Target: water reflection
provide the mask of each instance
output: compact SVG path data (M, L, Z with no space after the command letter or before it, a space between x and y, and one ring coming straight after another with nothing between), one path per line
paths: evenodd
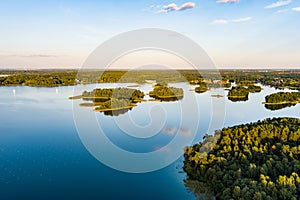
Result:
M294 106L297 104L290 103L286 103L284 104L265 104L265 108L269 110L276 111L274 110L279 110L285 108Z
M248 101L248 95L247 97L235 98L237 97L231 98L233 97L228 97L228 101L229 100L233 102L239 102L244 101Z
M183 96L179 96L181 97L169 97L165 98L161 97L157 97L156 99L161 101L162 102L171 102L178 101L183 99Z
M126 113L131 110L133 109L131 108L125 108L123 109L114 110L108 111L103 111L104 115L109 116L118 116Z
M177 133L183 136L190 136L191 134L191 130L187 129L180 128L174 127L164 127L162 130L162 132L170 136L175 135L173 134Z
M192 180L188 178L184 181L185 187L197 197L197 199L206 200L214 200L216 199L211 190L205 183L200 182L196 180Z

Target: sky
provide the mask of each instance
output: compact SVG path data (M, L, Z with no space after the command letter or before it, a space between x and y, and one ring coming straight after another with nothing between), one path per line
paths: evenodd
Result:
M147 0L129 1L113 0L107 1L97 0L87 0L83 1L73 0L48 0L40 1L30 0L24 1L20 0L0 1L0 68L7 69L79 68L95 48L114 36L128 31L145 28L157 28L175 31L188 37L200 45L214 62L218 68L261 68L265 69L272 68L300 68L300 0L197 0L193 1L179 0ZM128 66L128 57L125 63L118 62L120 68ZM161 59L171 59L170 56L161 56ZM131 60L135 60L133 55Z

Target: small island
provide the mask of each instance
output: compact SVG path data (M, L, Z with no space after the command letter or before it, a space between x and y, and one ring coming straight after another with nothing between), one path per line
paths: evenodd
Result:
M248 99L249 91L250 93L249 89L246 88L242 86L236 86L238 87L233 87L229 90L228 95L228 99L235 102L238 101L247 101Z
M300 119L292 118L274 118L247 124L226 128L215 132L215 135L206 135L203 141L191 147L186 148L184 155L185 159L184 164L184 170L187 174L186 187L200 197L216 197L216 199L242 199L246 200L259 199L264 199L268 200L277 199L290 199L295 200L300 198Z
M292 106L294 106L300 102L300 92L278 92L273 94L265 96L265 102L262 103L265 104L265 107L270 110L277 110Z
M93 102L89 102L81 103L80 106L90 107L94 107L94 110L98 112L110 113L115 111L119 113L125 113L123 112L118 112L121 111L127 111L131 109L136 105L135 103L141 102L145 95L142 91L134 89L126 88L107 88L101 89L97 88L89 92L87 91L83 91L82 95L71 97L68 98L71 99L81 99L85 101L91 101Z
M262 91L262 87L260 86L255 85L251 84L252 85L248 85L247 89L249 89L249 92L252 93L258 93Z
M211 96L211 97L220 98L225 97L222 95L218 94L214 94L212 95Z
M234 102L243 101L247 101L248 99L249 93L257 93L261 92L262 88L259 86L255 85L251 82L241 82L243 83L239 83L239 85L235 87L232 87L229 91L228 95L228 99Z
M202 82L201 83L200 81L199 86L196 87L195 90L196 93L203 93L209 90L209 89L206 83Z
M169 87L162 85L155 85L153 90L149 92L149 96L157 100L164 101L176 101L182 99L184 95L184 92L182 88L170 87Z
M292 103L296 104L300 102L300 92L278 92L273 94L272 94L265 97L266 102L263 103L265 104L279 104Z
M111 99L126 99L134 102L138 102L142 100L145 95L142 91L136 89L126 88L105 88L103 89L94 89L94 90L90 92L84 91L82 94L82 98L85 100L90 100L104 102L102 101L107 101Z

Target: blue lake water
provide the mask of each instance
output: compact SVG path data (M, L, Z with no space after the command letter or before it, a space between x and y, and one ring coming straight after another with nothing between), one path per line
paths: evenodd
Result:
M76 128L73 116L73 102L75 107L80 101L71 101L67 98L74 95L74 87L45 88L27 87L0 87L0 199L116 199L195 199L194 195L185 188L184 183L185 174L182 173L183 157L179 157L176 161L164 168L153 172L143 173L127 173L118 171L107 166L98 161L85 147L81 140ZM275 111L267 110L261 103L266 95L277 91L273 88L265 87L261 93L250 94L248 102L231 102L225 98L212 98L210 94L228 94L222 89L215 89L202 94L195 94L186 83L178 83L173 85L185 88L185 96L182 101L174 102L148 102L142 103L125 114L117 116L108 116L101 113L95 113L97 120L111 141L121 148L131 152L140 153L153 151L166 145L174 139L174 130L182 130L187 136L191 133L196 134L193 143L201 140L204 134L213 130L244 123L252 122L269 117L300 117L300 104L295 106ZM141 127L151 124L154 129L162 124L152 118L164 117L164 128L159 130L157 135L150 137L148 141L125 134L118 126L127 122L129 118ZM76 90L83 90L93 89L96 85L81 85ZM151 85L142 85L138 88L146 92L151 90ZM93 112L91 108L77 107L84 112ZM100 84L99 87L115 87L115 84ZM111 152L100 152L111 157ZM196 98L197 105L193 104L192 98ZM200 120L194 121L196 113ZM183 148L176 151L183 152ZM184 113L183 108L189 112ZM137 132L133 134L146 134ZM182 121L182 116L187 119Z

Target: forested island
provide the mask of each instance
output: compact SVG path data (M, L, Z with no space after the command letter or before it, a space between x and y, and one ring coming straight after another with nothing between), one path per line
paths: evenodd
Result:
M114 113L122 114L136 106L136 103L142 102L145 95L142 91L136 89L128 88L97 88L91 91L84 91L81 95L70 97L68 98L71 100L81 99L86 102L78 104L81 106L86 107L94 107L94 110L100 112L104 112L105 114L114 115ZM153 90L149 92L149 96L157 100L162 101L176 101L182 99L184 95L183 88L169 87L160 84L156 84L153 88Z
M195 89L195 92L198 93L203 93L209 90L209 89L206 83L202 82L201 81Z
M262 87L260 86L254 85L250 84L252 85L248 85L247 88L248 89L250 93L258 93L262 91Z
M250 91L246 88L242 86L238 86L236 87L232 87L230 91L229 89L228 96L228 97L237 98L249 97L248 96Z
M136 105L134 104L141 101L142 101L145 95L142 91L134 89L126 88L107 88L101 89L97 88L89 92L88 91L84 91L81 95L73 97L68 98L71 99L82 99L86 101L92 101L92 103L82 103L79 105L84 106L91 107L95 107L94 111L102 112L119 111L124 110L122 111L127 111Z
M277 110L288 107L293 106L294 106L300 102L300 92L278 92L273 94L265 96L265 102L263 102L263 103L267 109L273 110Z
M157 85L155 86L154 86L153 90L149 92L149 96L156 99L164 101L174 101L182 99L184 95L184 92L182 88L170 87L165 86L161 85Z
M197 195L210 197L214 196L218 199L225 200L230 199L259 200L264 199L268 200L279 199L288 199L295 200L300 198L300 119L290 118L275 118L227 128L215 132L214 136L210 135L206 135L203 141L191 147L186 148L184 155L185 159L184 164L184 169L187 174L186 186Z
M250 84L241 83L240 82L238 86L234 87L231 88L228 93L228 99L234 102L241 101L247 101L248 99L249 93L256 93L261 92L262 88L259 86L253 85L252 81Z
M292 103L296 103L296 104L300 102L300 92L280 92L276 93L266 96L265 99L266 100L265 104L277 104Z
M104 101L112 99L125 99L134 102L138 102L142 100L144 98L145 94L141 91L136 89L126 88L105 88L101 89L97 88L90 92L84 91L81 96L85 100L92 100L96 102L105 100Z
M247 101L248 99L249 91L250 93L249 89L246 88L242 86L236 86L238 87L233 87L229 90L228 95L228 99L235 102L236 101Z

